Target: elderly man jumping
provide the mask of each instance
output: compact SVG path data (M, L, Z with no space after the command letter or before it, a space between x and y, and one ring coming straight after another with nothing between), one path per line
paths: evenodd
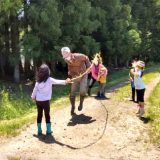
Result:
M76 93L78 90L79 88L80 94L80 103L78 107L78 110L81 111L83 107L83 103L85 95L87 91L87 80L88 74L82 74L85 73L87 69L91 66L91 64L89 60L88 56L85 55L80 53L71 53L70 49L67 47L63 47L61 50L61 51L63 58L68 65L68 76L73 79L74 79L74 83L71 86L70 98L71 108L71 115L75 115L75 103ZM79 76L82 75L84 76ZM77 77L79 78L76 78Z

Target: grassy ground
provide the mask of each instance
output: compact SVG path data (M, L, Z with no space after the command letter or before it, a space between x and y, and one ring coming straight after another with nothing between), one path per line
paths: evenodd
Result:
M151 122L150 133L151 141L158 144L159 146L160 144L160 101L159 97L160 93L160 83L159 83L154 90L151 95L148 101L149 101L149 105L147 114L148 118L152 119L151 120Z
M17 86L3 82L1 82L0 91L0 120L0 136L14 136L18 134L20 130L18 130L24 126L24 125L29 124L35 122L36 118L36 108L35 104L31 101L30 95L32 91L32 89L30 89L26 94L26 88L22 87L24 85L19 85ZM69 105L69 101L68 97L70 89L70 86L54 86L53 89L53 97L51 101L51 112L55 112L54 111L67 106ZM128 75L128 70L122 70L114 72L113 73L109 75L107 86L109 87L117 84L127 79ZM96 92L98 84L93 88L93 92L95 90Z
M26 90L26 86L24 89L24 85L20 85L16 86L12 84L1 82L0 91L0 136L13 136L18 134L19 130L18 129L22 128L22 126L35 122L36 118L36 107L35 105L31 100L30 96L32 89L31 87L29 91L27 87L27 93ZM70 86L54 86L53 89L53 97L51 101L51 112L67 106L69 105L69 101L68 97L70 89ZM108 77L107 87L109 88L110 87L118 84L128 79L128 71L130 70L125 69L123 70L122 70L111 72ZM157 75L159 71L159 67L157 65L153 65L155 66L150 67L146 70L149 74L145 74L144 79L147 83L155 76ZM117 97L116 95L116 100L122 100L130 94L130 85L129 85L122 87L118 92ZM97 90L97 85L93 88L93 92Z
M0 93L0 135L6 135L4 136L11 135L16 135L18 132L18 130L15 130L20 128L29 121L27 120L33 120L35 116L34 112L35 108L33 103L30 98L30 96L28 93L24 92L25 89L21 86L23 85L15 85L11 83L2 82L1 80Z

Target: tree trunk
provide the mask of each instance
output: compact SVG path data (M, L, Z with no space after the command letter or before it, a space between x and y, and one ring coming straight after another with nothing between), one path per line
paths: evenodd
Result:
M33 75L32 71L33 72L31 69L31 65L30 60L25 57L24 68L24 72L26 80L27 79L31 79L31 75ZM27 14L27 10L28 2L27 1L29 0L23 0L24 12L24 21L23 25L25 34L28 34L28 25Z
M2 54L0 54L0 69L2 78L6 77L5 76L4 65L4 55Z
M50 69L53 75L54 73L55 75L56 69L55 65L56 67L56 62L52 61L51 60L51 64Z
M14 82L19 83L20 79L19 66L19 64L16 64L14 67Z
M4 75L3 76L9 75L10 70L8 73L8 69L10 66L9 63L10 47L10 39L9 24L9 20L7 16L6 19L6 23L4 24L5 28L5 37L4 42L5 40L5 47L4 45L5 49L5 53L3 57L3 62L4 66L1 67L6 67L7 69L7 71L5 68L4 71Z
M18 26L19 28L18 21L18 16L16 15L11 15L10 20L11 18L11 40L12 56L14 68L14 82L19 83L20 81L20 77L19 64L20 60L19 49L19 32L18 28L19 30Z
M25 78L28 79L28 78L31 79L31 75L34 74L31 72L33 72L30 67L31 67L30 61L25 58L24 69L25 74Z
M114 60L114 65L116 69L118 66L118 59L117 55L115 55Z
M126 66L128 69L129 65L129 60L126 60Z

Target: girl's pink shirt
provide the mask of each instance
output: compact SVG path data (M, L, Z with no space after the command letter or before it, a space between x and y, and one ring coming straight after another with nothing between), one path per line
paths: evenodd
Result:
M91 68L91 71L92 77L96 80L98 76L99 68L101 67L105 67L101 64L100 63L98 67L98 71L97 73L96 66L94 64ZM107 69L106 69L103 74L103 76L105 76L106 77L108 73Z
M92 77L96 80L98 76L99 68L100 67L93 64L91 68L91 73ZM97 66L97 70L96 68Z

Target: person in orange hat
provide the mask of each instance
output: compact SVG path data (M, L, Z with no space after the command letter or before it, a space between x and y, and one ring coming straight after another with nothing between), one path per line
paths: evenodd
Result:
M142 77L143 71L145 67L145 63L144 62L139 60L138 62L137 60L135 67L135 71L132 71L132 73L134 76L134 83L137 95L138 107L139 109L137 114L141 117L143 117L144 113L145 113L144 108L144 99L145 89L145 85L142 79Z
M91 90L95 83L96 83L98 76L100 66L102 63L102 59L99 53L97 53L96 55L95 53L94 59L92 61L91 70L90 74L91 76L89 81L88 90L88 95L91 96ZM100 93L97 93L97 97L99 94Z

